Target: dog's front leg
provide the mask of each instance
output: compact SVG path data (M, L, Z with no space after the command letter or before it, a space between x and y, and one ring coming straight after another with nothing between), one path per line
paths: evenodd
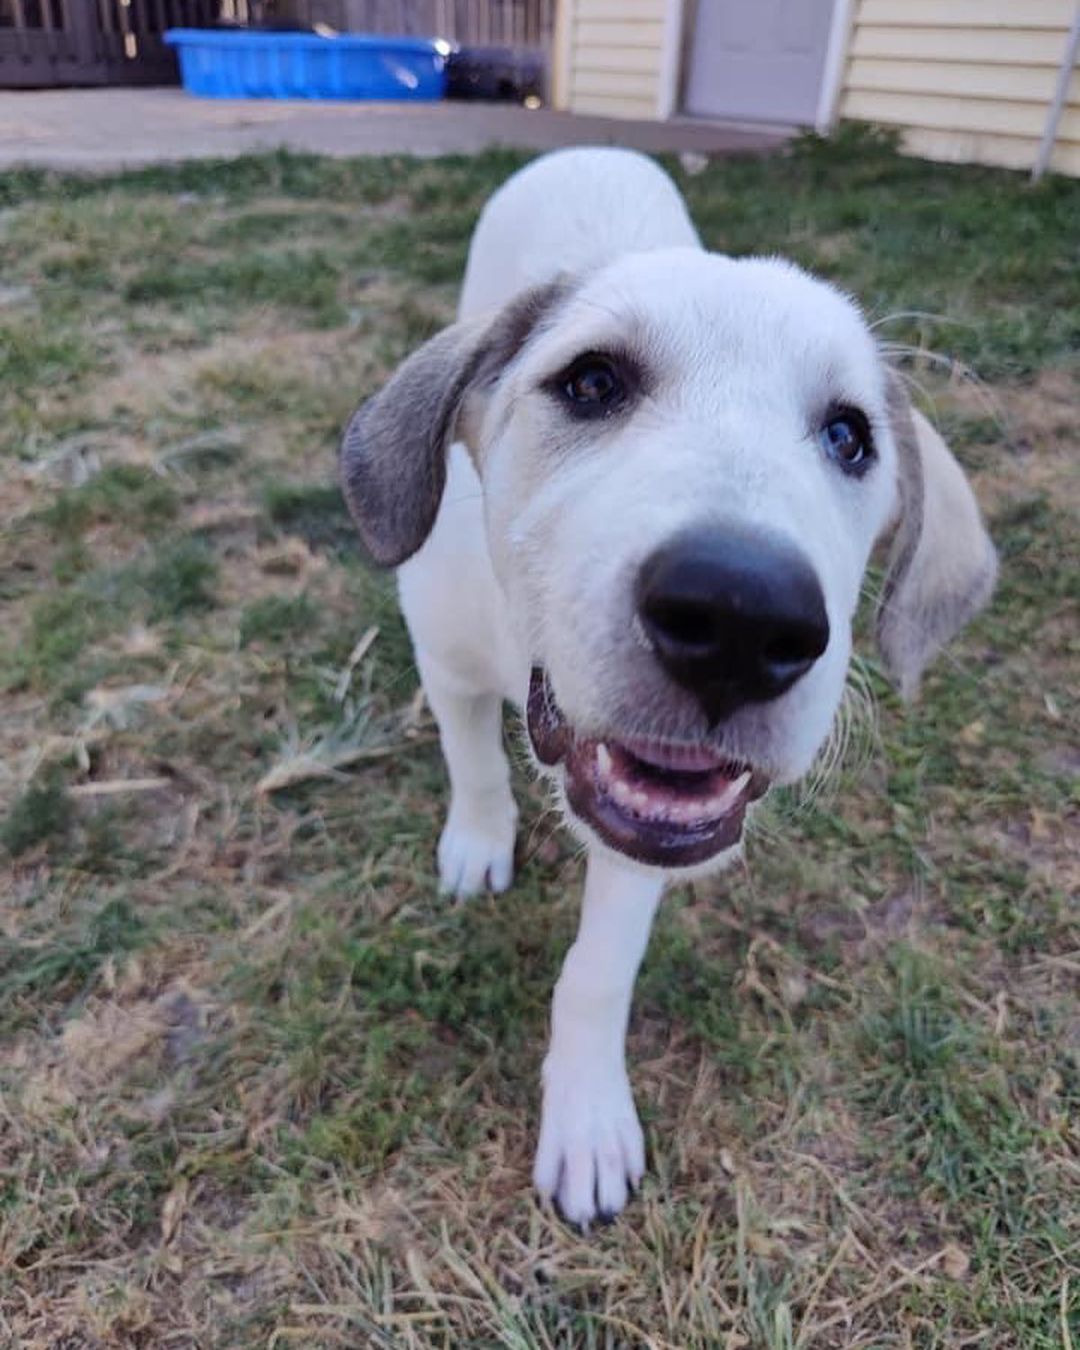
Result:
M417 661L426 695L437 722L451 786L450 808L438 847L440 890L463 898L487 887L496 892L506 890L512 879L517 811L510 788L510 770L503 744L502 699L496 694L478 691L418 648Z
M624 1042L635 976L645 951L655 910L663 889L663 879L624 866L609 855L590 853L578 935L566 958L553 997L550 1047L543 1069L543 1108L534 1179L540 1194L553 1199L567 1219L584 1227L597 1217L609 1218L622 1209L645 1170L644 1141L626 1072Z

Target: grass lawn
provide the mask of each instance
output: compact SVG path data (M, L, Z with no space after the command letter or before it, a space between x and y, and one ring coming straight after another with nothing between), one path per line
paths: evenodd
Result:
M1080 350L1080 182L926 165L855 134L768 160L721 161L680 184L711 247L785 253L851 288L907 357L906 368L972 476L1003 557L997 602L933 670L917 708L902 710L865 649L846 759L822 786L772 802L734 875L671 892L639 983L629 1049L652 1162L642 1193L620 1221L583 1239L536 1205L528 1185L549 994L574 926L582 864L521 767L521 871L510 895L454 907L436 897L433 854L445 798L443 772L388 580L364 567L334 484L334 442L349 411L408 351L451 318L470 228L486 196L524 157L336 162L282 155L84 180L23 172L0 177L0 1278L0 1344L24 1348L468 1347L824 1350L828 1347L1071 1350L1080 1347L1080 824L1077 655Z

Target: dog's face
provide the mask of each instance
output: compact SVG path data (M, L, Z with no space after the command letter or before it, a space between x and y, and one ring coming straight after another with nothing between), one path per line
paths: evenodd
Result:
M489 325L456 325L407 363L391 385L354 417L342 453L346 495L367 541L381 561L398 562L421 544L437 511L445 443L454 433L466 440L482 480L489 549L510 617L534 667L525 707L534 755L558 783L569 817L590 837L643 864L685 869L713 862L738 844L747 805L771 783L802 776L827 736L841 698L851 650L851 625L871 547L926 473L918 448L909 444L906 469L899 442L917 438L857 307L835 290L783 262L730 259L681 248L626 256L581 281L561 282L523 299ZM401 467L410 412L426 424L410 476ZM911 572L926 525L919 491L919 522L898 563ZM982 535L975 550L985 573L988 547Z

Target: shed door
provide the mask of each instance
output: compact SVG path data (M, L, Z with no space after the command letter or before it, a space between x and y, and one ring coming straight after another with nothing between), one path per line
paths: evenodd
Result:
M697 116L811 126L815 121L834 0L698 0L690 57L685 103L685 112Z

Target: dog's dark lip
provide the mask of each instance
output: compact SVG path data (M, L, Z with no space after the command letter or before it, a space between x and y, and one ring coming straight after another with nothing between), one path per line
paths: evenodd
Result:
M536 666L532 668L526 708L527 727L534 751L540 763L552 768L564 759L572 743L572 733L556 702L543 667Z
M543 667L532 670L526 709L528 731L538 761L548 767L563 766L565 795L570 809L610 847L636 861L654 866L685 867L703 863L739 843L747 806L767 791L768 777L748 764L728 759L706 744L675 743L658 738L577 736L559 708Z

